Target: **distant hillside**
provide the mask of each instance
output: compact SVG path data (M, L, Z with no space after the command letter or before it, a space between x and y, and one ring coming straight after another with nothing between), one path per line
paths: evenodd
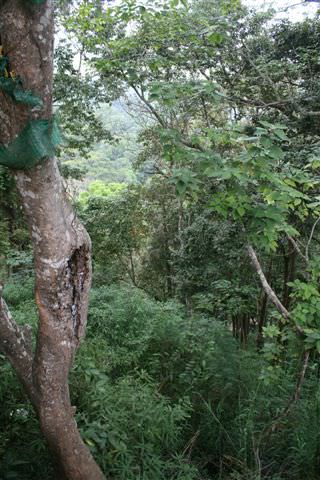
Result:
M136 176L132 166L139 152L139 147L137 143L137 139L139 127L133 118L125 111L120 102L115 102L112 106L106 105L102 105L97 114L102 120L105 126L110 132L113 138L112 142L100 142L96 144L90 153L88 158L77 157L63 161L66 166L73 167L78 167L86 169L84 184L88 183L95 180L100 180L106 182L132 183L136 181Z

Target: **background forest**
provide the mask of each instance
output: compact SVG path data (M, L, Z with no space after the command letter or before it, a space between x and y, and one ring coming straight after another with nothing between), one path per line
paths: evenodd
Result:
M86 339L78 354L69 384L80 432L109 480L314 480L320 478L320 234L320 19L317 14L296 22L277 19L275 11L254 12L236 0L177 0L141 3L131 0L113 3L89 0L78 2L57 2L55 107L64 138L58 154L65 187L92 239L94 276ZM37 420L8 362L0 355L1 384L0 479L40 480L53 478L49 455L39 432ZM34 280L32 250L23 214L19 206L13 178L4 167L0 167L0 267L5 299L19 323L37 324L37 313L33 297Z

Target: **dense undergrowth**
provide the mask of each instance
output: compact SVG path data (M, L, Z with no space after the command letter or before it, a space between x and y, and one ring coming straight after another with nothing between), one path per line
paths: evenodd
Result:
M108 478L116 480L190 480L247 479L294 480L319 478L320 438L319 430L320 398L317 362L312 360L298 403L292 405L288 414L279 419L294 392L299 358L288 345L286 356L278 366L270 364L267 355L257 352L253 341L245 349L234 339L228 326L208 316L188 314L180 304L173 302L157 302L138 289L124 284L93 288L86 341L79 351L71 378L72 400L77 409L76 417L84 439L92 450ZM1 356L1 431L0 435L1 479L37 480L50 479L52 474L50 460L39 431L37 420L8 363ZM31 279L20 279L19 283L8 284L5 289L5 297L18 321L36 323L36 312L32 298L34 285Z

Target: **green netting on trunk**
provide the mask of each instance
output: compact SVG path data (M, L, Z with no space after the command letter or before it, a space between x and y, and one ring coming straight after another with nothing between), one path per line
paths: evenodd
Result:
M8 64L9 63L8 58L7 56L0 56L0 74L4 74L6 70L6 68Z
M19 135L6 147L0 145L0 164L14 169L25 169L32 168L43 160L54 156L56 148L61 140L59 131L56 120L54 118L50 120L36 120L30 121ZM21 77L15 77L10 70L9 58L2 54L2 47L0 53L0 89L13 98L16 102L26 104L32 107L43 107L42 99L29 90L24 90ZM27 3L37 5L43 4L46 0L23 0Z
M5 92L10 96L18 103L23 103L29 105L33 107L42 107L43 103L41 98L35 95L30 91L23 89L22 83L19 77L14 78L8 77L9 78L4 77L0 77L0 89Z
M17 138L14 139L8 146L9 147L0 146L0 164L15 169L27 169L33 167L45 159L54 156L57 145L61 142L61 139L56 119L49 120L36 120L30 121Z
M16 102L25 104L29 105L33 107L42 107L43 105L41 98L33 94L33 92L24 89L22 84L21 77L16 77L11 75L10 70L9 60L7 56L0 55L0 89L6 93L13 98Z

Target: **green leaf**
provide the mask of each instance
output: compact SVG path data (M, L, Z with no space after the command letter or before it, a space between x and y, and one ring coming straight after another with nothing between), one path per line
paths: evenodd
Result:
M283 130L275 130L274 133L280 140L286 141L290 140L288 136L285 134Z
M209 34L207 38L210 43L216 45L220 45L223 41L225 37L222 33L216 32L212 32L214 33Z
M284 154L282 150L279 146L275 145L274 145L268 149L268 155L272 158L276 160L279 160L283 158Z

